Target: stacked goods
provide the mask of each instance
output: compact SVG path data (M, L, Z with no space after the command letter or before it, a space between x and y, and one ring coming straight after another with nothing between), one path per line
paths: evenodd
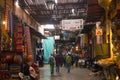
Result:
M14 59L13 60L15 64L21 65L22 63L22 58L19 54L15 54L14 57Z
M14 31L15 35L14 33L14 39L15 51L18 52L22 52L23 48L22 49L23 43L23 39L22 28L22 24L17 24L15 27Z
M10 70L9 70L11 74L11 79L14 80L19 80L19 75L18 74L21 70L20 66L16 65L11 65L10 68Z

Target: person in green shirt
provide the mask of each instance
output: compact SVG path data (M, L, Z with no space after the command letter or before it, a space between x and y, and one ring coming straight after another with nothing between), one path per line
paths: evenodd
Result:
M52 53L51 56L49 58L50 70L52 76L54 73L54 69L55 59Z

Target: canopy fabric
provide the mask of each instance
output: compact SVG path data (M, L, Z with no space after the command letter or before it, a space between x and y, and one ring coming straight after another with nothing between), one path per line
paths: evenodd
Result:
M44 43L43 41L44 45L43 43L44 51L44 63L48 63L48 60L50 56L54 51L54 46L55 40L54 42L54 37L47 37L47 39L44 39Z

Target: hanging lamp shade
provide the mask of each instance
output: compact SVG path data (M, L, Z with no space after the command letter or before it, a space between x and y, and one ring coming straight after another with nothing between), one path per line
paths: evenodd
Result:
M49 10L53 10L55 5L55 0L48 0L46 1L47 7Z

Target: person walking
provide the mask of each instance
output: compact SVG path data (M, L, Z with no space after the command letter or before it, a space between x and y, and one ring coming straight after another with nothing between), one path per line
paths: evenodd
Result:
M51 56L49 58L50 70L52 76L54 73L54 67L55 59L52 53Z
M60 71L61 62L61 58L59 54L56 54L55 58L56 66L56 72L59 73Z
M67 72L70 73L71 66L72 58L69 53L68 56L67 54L65 61L66 59L66 64Z
M78 62L80 58L79 54L76 54L75 57L75 65L77 68L79 63Z

